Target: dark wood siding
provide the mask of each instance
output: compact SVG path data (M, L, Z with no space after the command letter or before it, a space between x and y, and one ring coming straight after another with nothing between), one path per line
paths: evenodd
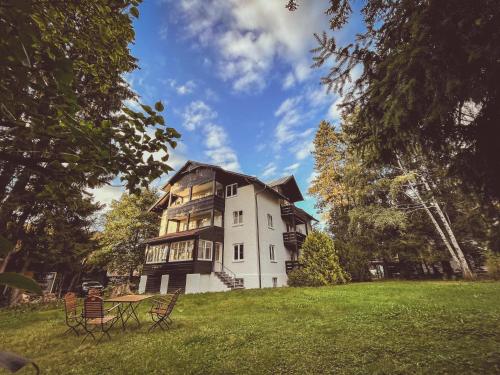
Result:
M203 198L199 199L189 202L177 207L172 207L168 208L167 213L168 219L173 219L179 216L187 215L188 213L192 214L198 212L211 210L213 208L216 210L223 212L225 204L224 198L216 196L210 196Z

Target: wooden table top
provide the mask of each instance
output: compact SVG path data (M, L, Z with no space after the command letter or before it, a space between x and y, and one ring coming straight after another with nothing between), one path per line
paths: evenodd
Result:
M110 298L105 300L105 302L126 302L133 303L142 301L149 298L153 297L153 295L146 295L128 294L130 295L126 295Z

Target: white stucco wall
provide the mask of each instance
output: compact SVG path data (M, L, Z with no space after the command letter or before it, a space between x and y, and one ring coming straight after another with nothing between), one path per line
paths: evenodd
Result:
M254 193L255 189L253 185L246 185L248 186L238 187L238 195L225 198L224 229L224 266L236 274L237 278L243 278L245 288L259 288L258 275L256 236L256 222ZM233 256L233 245L237 243L244 243L244 261L234 261ZM238 211L243 210L243 224L239 225L233 225L233 211Z
M287 286L287 278L285 266L285 260L290 260L291 256L284 246L283 238L283 234L286 230L286 225L281 216L281 212L279 198L273 194L266 191L257 195L259 220L259 232L261 252L261 257L262 287L273 287L272 278L277 277L277 286ZM270 256L269 245L275 245L275 262L270 261ZM268 223L267 214L271 214L273 219L273 229L269 228Z
M185 294L191 294L209 292L215 292L228 291L230 290L214 273L208 274L186 274L186 281Z

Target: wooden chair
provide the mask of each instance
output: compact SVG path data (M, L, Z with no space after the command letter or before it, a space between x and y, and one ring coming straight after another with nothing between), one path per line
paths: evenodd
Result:
M102 290L97 288L89 288L87 295L90 296L102 296Z
M148 332L152 331L154 328L159 327L163 330L165 328L169 329L172 322L170 316L176 304L178 297L181 292L181 289L177 289L174 293L169 300L161 299L154 299L153 301L154 303L151 308L149 312L153 321L153 325L148 329Z
M105 310L103 300L100 296L90 295L84 301L83 324L87 334L82 341L82 344L89 335L95 340L96 338L92 332L99 329L102 333L101 337L96 341L98 342L106 335L110 340L111 338L109 331L120 318L120 304L118 304L109 309Z
M80 334L77 329L79 326L84 328L82 314L78 312L77 300L76 293L70 292L65 294L64 298L65 314L65 321L67 326L70 327L63 333L65 334L72 331L78 336Z

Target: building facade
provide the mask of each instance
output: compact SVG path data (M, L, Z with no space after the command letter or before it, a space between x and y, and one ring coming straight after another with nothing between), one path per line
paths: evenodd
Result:
M187 293L193 293L248 288L278 287L287 285L287 274L295 265L301 246L315 219L294 204L304 199L293 176L284 177L267 185L255 177L225 170L218 166L188 161L169 181L162 189L164 193L150 210L161 214L161 223L158 237L147 239L146 258L139 287L140 292L163 293L181 288Z

